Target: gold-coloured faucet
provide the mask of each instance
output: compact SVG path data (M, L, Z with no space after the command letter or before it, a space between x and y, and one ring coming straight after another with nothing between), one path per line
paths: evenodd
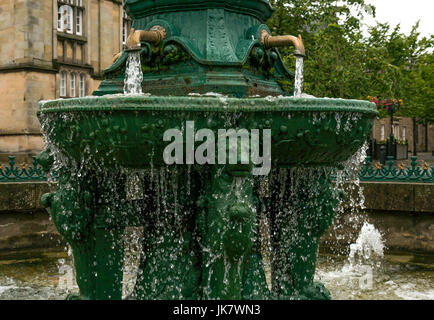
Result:
M126 41L126 46L127 50L132 50L136 49L140 47L140 42L142 41L149 42L157 46L166 36L166 28L157 25L153 27L148 31L142 30L137 30L131 29L130 34Z
M263 30L261 36L261 40L266 48L283 47L290 45L293 45L295 49L294 54L300 56L305 56L305 49L303 41L301 35L297 37L291 35L279 36L272 36L265 30Z
M153 27L148 31L142 30L136 30L131 27L130 34L126 41L125 50L135 50L140 49L140 42L142 41L149 42L155 45L160 44L162 40L166 38L166 28L157 25ZM122 52L113 55L112 63L114 63L118 60L122 53Z
M122 52L118 52L120 53L115 54L112 59L112 63L115 63L119 58L121 56Z

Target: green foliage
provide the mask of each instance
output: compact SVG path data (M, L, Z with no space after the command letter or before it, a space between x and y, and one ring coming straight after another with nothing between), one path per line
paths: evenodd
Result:
M307 52L305 67L305 92L317 96L364 99L370 96L377 96L382 99L404 99L404 106L397 114L416 118L421 122L434 122L433 72L434 66L434 37L422 38L419 33L417 23L408 35L401 33L399 25L394 28L385 23L379 23L368 31L368 35L364 35L363 30L364 16L375 15L375 7L369 5L363 0L345 0L337 2L333 0L315 0L311 1L297 0L276 0L270 2L277 10L268 23L274 35L290 34L303 36ZM291 47L281 50L286 64L293 68L295 63Z

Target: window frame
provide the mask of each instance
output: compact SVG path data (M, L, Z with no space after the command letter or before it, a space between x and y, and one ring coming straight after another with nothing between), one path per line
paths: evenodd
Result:
M125 44L129 34L129 32L131 28L131 24L132 20L131 19L127 14L125 10L123 10L122 19L122 43Z
M57 30L64 33L73 34L74 28L73 29L74 23L74 11L72 7L70 5L66 4L60 4L59 2L58 9L58 13ZM62 11L62 7L64 11L63 13Z
M69 75L70 94L68 95L72 98L75 98L76 96L76 74L73 72L72 71Z
M84 24L85 18L85 7L82 0L57 0L57 6L58 10L57 17L57 31L65 33L79 36L83 36L85 28ZM66 20L66 28L65 25L65 19L64 14L61 10L62 7L68 8L69 12L67 13Z
M84 12L83 14L83 9L79 8L76 9L76 14L75 19L76 17L75 24L75 34L81 36L83 35L83 18Z
M67 74L65 71L61 71L60 73L59 88L59 96L62 97L67 97ZM63 87L62 85L63 83Z
M400 128L399 124L394 124L393 127L392 131L395 138L399 138L400 136Z
M86 78L85 74L81 73L79 75L79 97L85 97L86 95Z

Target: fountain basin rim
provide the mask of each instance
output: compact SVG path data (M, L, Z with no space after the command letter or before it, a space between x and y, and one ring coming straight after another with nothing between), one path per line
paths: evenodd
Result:
M304 98L282 97L250 98L232 98L221 96L164 96L129 95L115 96L87 97L81 98L63 99L40 102L37 113L38 115L46 113L67 112L86 112L103 111L107 112L120 111L186 111L209 112L299 112L355 112L375 116L379 114L375 104L368 101L325 98Z

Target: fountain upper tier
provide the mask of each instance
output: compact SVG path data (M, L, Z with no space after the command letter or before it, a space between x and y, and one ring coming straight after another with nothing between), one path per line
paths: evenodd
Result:
M332 165L345 160L357 151L367 138L372 127L372 119L377 113L375 105L369 102L352 100L305 98L259 98L243 99L220 97L164 97L142 96L108 96L99 98L83 98L53 101L41 103L38 114L48 141L67 157L87 166L121 166L135 168L157 167L163 165L163 152L168 143L163 141L164 131L174 128L185 132L186 121L195 121L195 131L205 128L212 129L216 137L218 129L271 129L272 141L271 157L273 166L318 165Z
M131 37L135 30L147 34L140 39L137 33L135 49L140 50L143 74L143 91L158 95L174 95L181 96L195 92L203 93L216 92L240 98L255 95L265 96L287 94L280 85L281 81L292 81L294 75L287 70L276 47L296 45L302 40L295 37L270 37L271 31L264 23L271 15L273 11L267 0L222 0L218 1L178 0L161 0L157 1L131 0L125 3L126 10L133 19ZM117 55L114 64L105 71L105 80L94 94L99 95L122 93L128 49ZM305 53L301 44L301 54Z
M223 8L229 11L252 15L258 19L264 21L271 17L272 12L274 11L270 5L268 0L151 0L125 0L125 7L130 17L136 19L158 13L162 13L175 12L189 10L200 10L212 8Z

